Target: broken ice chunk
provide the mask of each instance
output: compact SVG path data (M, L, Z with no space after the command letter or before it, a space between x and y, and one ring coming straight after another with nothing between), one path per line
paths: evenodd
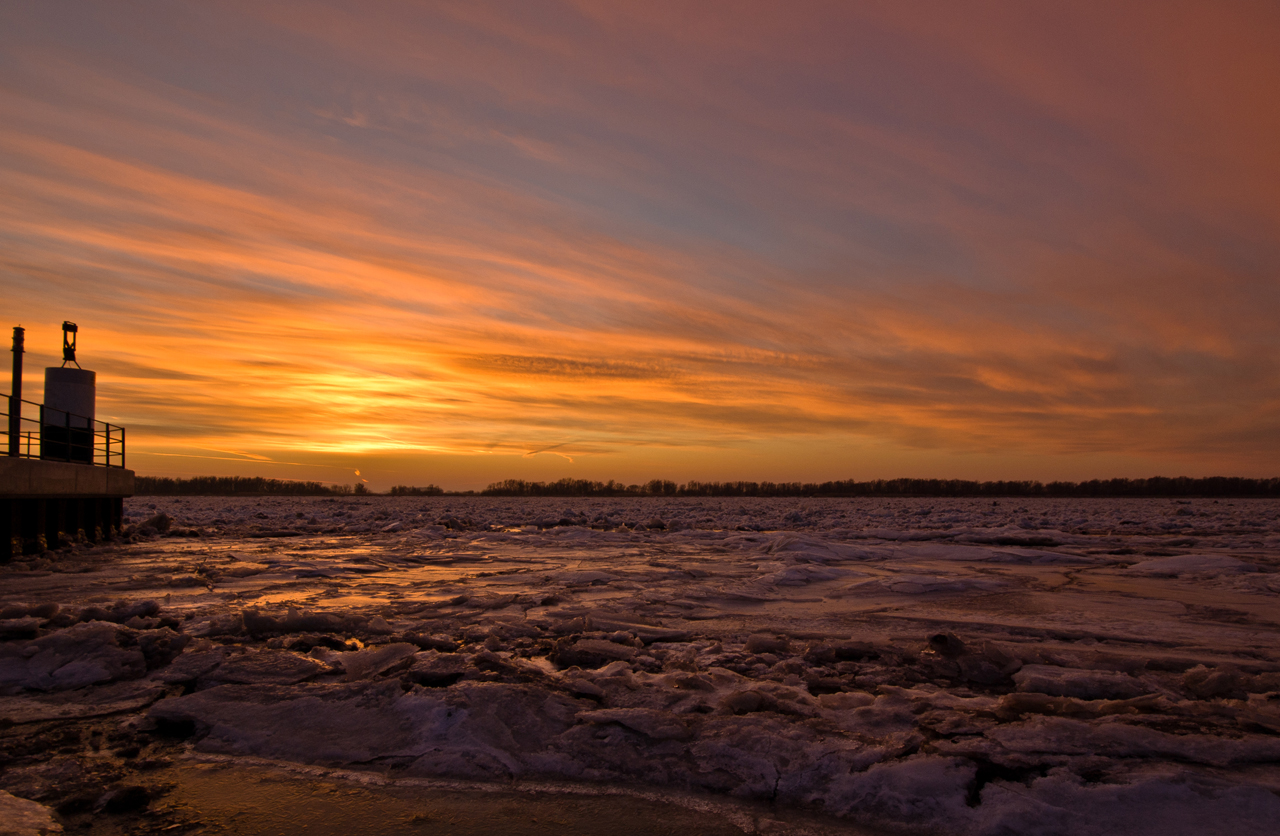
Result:
M336 662L342 666L345 672L345 680L350 681L372 677L394 668L416 653L418 649L416 645L408 643L397 643L356 651L334 654Z
M757 633L748 637L743 648L749 653L760 654L768 653L783 654L790 652L790 643L785 637L761 633Z
M953 634L948 632L942 632L930 636L928 640L929 648L940 655L950 658L956 657L963 653L966 648L964 642Z
M570 693L577 695L585 696L599 700L604 698L606 692L596 684L584 679L576 678L567 681L565 684Z
M881 654L874 646L866 642L850 640L851 641L823 642L812 645L803 658L807 663L818 665L828 665L838 662L859 661L878 658Z
M1218 575L1237 574L1258 571L1258 567L1251 563L1225 555L1187 554L1144 561L1128 568L1125 573L1154 576L1179 577L1196 575Z
M616 723L656 740L677 740L689 737L690 731L683 721L671 713L654 709L638 708L618 708L614 709L600 709L579 714L577 719L590 723L600 724L607 723Z
M553 581L569 586L603 585L620 578L613 573L597 570L568 570L552 573L550 576Z
M7 642L0 646L0 694L16 694L25 689L47 691L68 690L113 680L138 678L146 673L146 660L140 649L120 647L118 632L131 632L112 623L96 621L69 627L28 642Z
M467 657L452 652L445 655L430 650L415 654L413 665L401 676L405 681L431 688L450 686L462 679L466 674L475 670Z
M457 641L446 635L440 634L429 635L421 633L405 634L405 639L424 650L428 649L442 652L451 653L457 651L459 646Z
M559 639L549 657L560 668L574 667L594 669L616 661L629 661L638 654L635 648L606 640L584 639L573 642L569 638Z
M145 680L120 682L84 689L47 694L0 697L0 725L29 723L101 716L143 708L163 696L167 689L163 683ZM7 833L0 823L0 836Z
M967 801L968 792L974 781L977 766L967 759L938 757L931 755L915 755L904 759L875 765L864 772L856 772L834 781L828 795L826 809L844 815L874 813L889 821L901 822L908 821L945 832L955 830L955 823L967 820L971 814Z
M0 833L16 836L52 836L63 832L62 826L55 821L52 810L36 802L16 797L0 789L0 825L3 829Z
M1085 670L1046 665L1026 665L1012 677L1019 691L1043 693L1051 696L1074 697L1087 700L1112 699L1128 699L1153 691L1140 680L1126 674L1094 670Z
M302 682L328 669L320 662L288 651L278 650L263 650L229 658L216 668L200 678L200 685L205 686L220 684L257 684L290 685Z
M38 635L41 619L34 617L17 618L0 620L0 640L25 639L32 639Z

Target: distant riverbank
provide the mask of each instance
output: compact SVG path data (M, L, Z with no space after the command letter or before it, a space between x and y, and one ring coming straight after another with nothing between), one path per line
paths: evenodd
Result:
M394 485L384 496L632 497L882 497L1101 498L1280 498L1280 477L1259 479L1236 477L1152 477L1136 479L1119 478L1078 482L984 481L941 479L840 480L817 483L754 481L705 482L691 481L685 483L656 479L643 484L625 484L611 480L606 482L568 478L546 483L514 479L492 483L480 491L449 491L433 484L425 486ZM252 477L204 477L181 478L137 476L135 494L143 496L314 496L379 495L363 484L345 485Z

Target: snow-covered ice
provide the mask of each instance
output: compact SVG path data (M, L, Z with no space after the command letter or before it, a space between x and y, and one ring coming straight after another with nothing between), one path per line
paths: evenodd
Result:
M9 738L109 714L145 748L177 735L193 753L378 770L393 776L631 784L762 800L875 828L951 834L1274 833L1280 813L1280 502L1243 500L497 499L495 498L137 498L127 504L135 541L0 567L0 710ZM21 762L0 775L0 789L29 788Z

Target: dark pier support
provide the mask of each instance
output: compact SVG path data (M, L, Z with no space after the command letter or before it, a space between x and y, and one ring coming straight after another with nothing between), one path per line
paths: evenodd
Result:
M25 554L38 553L75 540L101 542L118 534L123 526L123 499L133 493L134 473L125 469L7 457L0 457L0 562Z
M23 554L37 553L47 549L54 549L73 541L101 542L119 534L123 527L123 497L36 498L30 497L2 497L0 501L0 560Z

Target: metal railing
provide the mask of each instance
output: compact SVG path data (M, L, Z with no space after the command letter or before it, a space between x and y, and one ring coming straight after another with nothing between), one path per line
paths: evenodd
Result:
M6 448L0 454L25 458L77 463L97 466L125 468L126 428L87 417L49 408L42 404L21 399L15 411L12 396L0 398L0 404L6 411L2 413L4 427L8 428ZM24 413L33 411L23 407L34 407L38 418L27 417Z

